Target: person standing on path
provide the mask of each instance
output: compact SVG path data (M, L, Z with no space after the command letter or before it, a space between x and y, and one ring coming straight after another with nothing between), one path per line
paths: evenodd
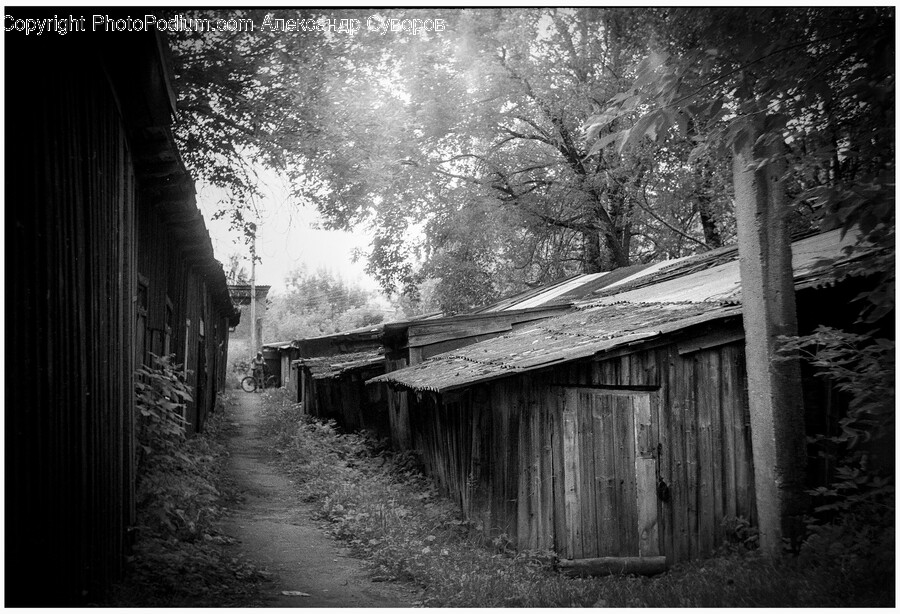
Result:
M265 382L265 361L261 352L257 352L256 357L252 359L251 363L252 375L256 379L257 385L256 391L264 388Z

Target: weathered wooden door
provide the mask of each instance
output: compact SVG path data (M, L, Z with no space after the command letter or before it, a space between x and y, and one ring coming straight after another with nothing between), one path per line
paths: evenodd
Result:
M655 444L652 436L651 409L656 403L655 393L640 391L607 390L587 388L566 388L563 412L564 479L566 532L564 548L566 558L574 559L608 557L645 557L659 555L656 488L657 464Z

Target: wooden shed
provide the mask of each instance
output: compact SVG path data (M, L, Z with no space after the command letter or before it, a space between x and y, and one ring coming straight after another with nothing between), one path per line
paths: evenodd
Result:
M382 350L371 350L361 352L311 358L302 358L294 361L302 388L303 412L323 419L333 420L346 431L366 430L386 438L390 436L390 426L387 409L386 386L366 386L366 381L384 373L384 356Z
M304 413L326 419L332 419L342 428L348 431L363 429L372 430L386 437L389 433L387 414L387 400L382 387L370 387L365 384L367 380L384 373L383 325L360 328L335 334L297 340L292 343L291 354L299 356L290 363L297 383L297 400L302 403Z
M263 343L262 349L269 375L276 375L276 382L278 386L288 389L291 398L298 399L298 388L296 371L291 363L299 357L299 351L294 345L293 341Z
M418 365L387 373L372 381L408 391L412 446L443 490L458 501L466 516L492 535L505 534L521 549L554 550L565 562L597 558L663 560L669 564L710 555L724 540L726 521L741 516L753 524L756 516L737 256L735 247L652 267L578 305L572 313L538 322L521 330L434 357ZM839 265L818 264L818 258L842 258L841 247L854 241L833 231L794 243L794 264L802 326L810 327L830 310L822 305L845 306L831 274Z
M177 363L181 364L188 384L193 390L193 400L187 404L188 432L200 432L215 403L216 393L224 387L230 329L238 324L240 316L229 295L222 265L214 258L212 244L203 218L196 204L194 183L181 161L168 125L161 116L155 125L140 128L147 136L136 161L137 174L145 177L141 185L135 228L137 239L137 288L135 340L135 359L138 364L151 364L150 352L159 356L174 354Z
M164 42L153 34L135 33L119 36L74 32L64 37L25 37L23 33L7 33L6 51L18 60L7 64L7 83L14 86L6 100L7 364L8 387L5 418L6 606L74 606L96 600L121 573L134 519L134 404L133 371L148 352L174 351L187 366L199 396L189 418L200 425L224 373L221 369L231 310L221 269L216 263L193 201L193 193L169 130L174 99L166 71ZM55 17L52 13L29 8L28 17Z
M496 337L524 327L537 321L560 315L571 310L575 300L582 299L644 269L648 265L637 265L610 272L578 275L506 298L468 314L450 315L433 314L416 320L384 324L385 370L389 372L417 364L436 355ZM388 399L392 441L394 446L401 450L411 448L411 435L409 424L407 390L393 389L385 392Z

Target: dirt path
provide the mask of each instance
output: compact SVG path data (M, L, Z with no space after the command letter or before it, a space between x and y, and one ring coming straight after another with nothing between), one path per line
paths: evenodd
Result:
M311 507L299 500L294 484L270 463L271 453L265 440L259 436L257 426L262 405L262 395L238 393L233 414L237 428L229 441L231 470L237 486L245 498L232 509L223 528L226 533L238 540L236 547L255 563L274 574L274 585L265 605L272 607L409 607L417 597L412 590L395 584L370 582L363 561L352 558L348 550L326 535L317 522L311 519ZM283 591L303 593L299 595L284 595Z

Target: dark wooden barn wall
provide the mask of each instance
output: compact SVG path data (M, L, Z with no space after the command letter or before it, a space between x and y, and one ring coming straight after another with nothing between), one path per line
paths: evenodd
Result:
M147 196L139 210L138 219L138 272L142 283L146 283L147 313L144 330L136 330L136 336L144 339L144 364L150 364L149 352L162 356L167 352L175 354L176 362L187 368L187 382L194 390L194 400L188 404L187 415L191 431L199 431L214 408L216 392L224 385L228 330L227 316L214 308L205 279L184 255L183 245L174 237L171 226L164 221L152 204L152 196ZM171 319L167 345L166 312L171 304ZM200 336L201 320L204 334Z
M331 378L313 379L308 369L302 367L304 391L304 413L327 420L332 420L346 432L365 430L373 432L379 437L390 438L391 434L388 412L388 402L385 386L366 386L366 380L384 373L383 365L374 365L363 369L355 369Z
M388 388L384 393L387 399L392 447L400 451L412 449L412 434L410 428L408 391L399 389ZM408 358L393 352L385 358L385 371L390 372L404 368L408 365Z
M141 109L125 108L102 57L103 44L71 44L43 44L40 57L53 58L53 77L32 62L10 64L7 76L18 92L7 104L7 139L6 226L8 231L7 290L8 381L22 383L8 388L6 410L6 605L78 605L97 599L122 572L130 527L134 525L134 416L133 370L144 350L162 351L159 331L167 292L178 315L186 315L187 284L199 283L177 264L178 251L151 218L142 219L139 231L137 215L155 207L152 183L135 164L135 132L124 123L121 113L141 114ZM155 39L151 36L118 57L152 72L157 62ZM138 271L146 268L149 279L145 318L138 320ZM206 327L218 338L227 339L228 325L214 326L210 315ZM176 315L172 343L173 350L181 339ZM218 370L218 355L207 340L207 352ZM138 244L153 247L142 251L139 267ZM145 81L136 79L133 87L144 87Z
M9 367L6 412L6 604L74 604L95 595L121 572L127 527L132 523L132 328L134 324L132 293L135 282L134 223L135 181L122 123L103 71L87 63L69 66L56 63L52 79L45 71L8 74L19 93L7 106L7 232L13 248L7 252L7 338L17 355L6 354Z
M144 356L138 357L143 364L150 365L150 352L162 357L166 352L166 322L167 300L172 303L179 298L170 286L169 271L169 258L176 248L171 235L152 206L148 202L146 206L140 207L138 213L138 232L141 239L138 251L138 272L141 285L146 284L146 304L147 316L145 329L136 331L138 337L143 336ZM168 351L172 351L171 330Z
M467 515L495 535L505 533L523 549L553 549L564 554L566 531L563 446L565 434L562 418L563 396L560 391L573 386L648 387L657 399L651 415L653 445L662 445L657 457L657 473L670 487L671 501L657 503L659 550L671 563L709 555L724 539L723 523L726 517L742 516L753 522L755 514L743 350L738 342L680 355L675 344L599 361L581 361L531 375L508 378L470 388L462 393L441 396L409 394L411 427L415 447L421 454L426 468L446 493L457 500Z

